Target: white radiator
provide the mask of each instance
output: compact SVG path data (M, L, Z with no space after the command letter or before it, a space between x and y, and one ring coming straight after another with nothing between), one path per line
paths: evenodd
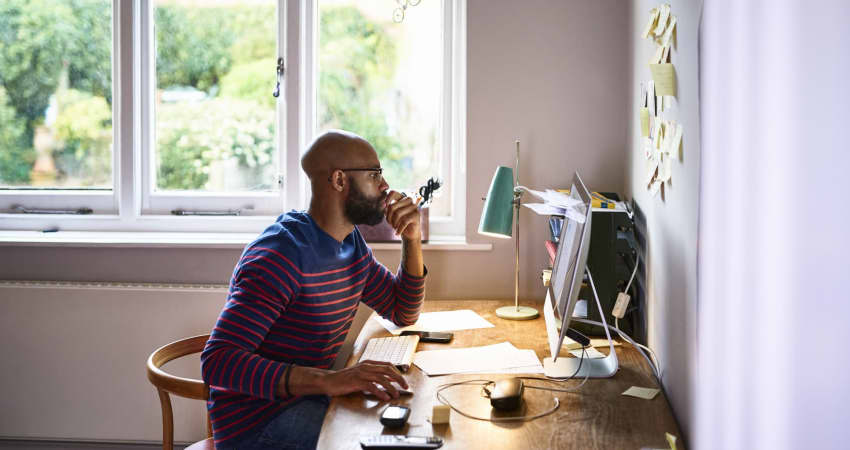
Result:
M209 333L225 301L227 287L217 285L187 285L0 281L0 387L0 438L161 442L161 416L158 396L146 376L145 362L150 353L160 346L181 338ZM175 417L175 440L181 442L201 440L205 435L205 402L172 397ZM167 371L184 376L200 378L199 357L186 357L189 361L165 365Z

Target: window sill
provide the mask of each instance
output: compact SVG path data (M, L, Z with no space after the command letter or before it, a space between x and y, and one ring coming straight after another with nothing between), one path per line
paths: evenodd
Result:
M0 246L76 247L131 248L193 248L216 249L241 249L256 237L257 233L199 233L177 232L113 232L67 231L48 232L34 231L8 231L0 231ZM423 245L423 250L458 251L492 251L492 243L467 243L463 237L445 236L433 236L431 240ZM401 243L370 243L372 250L396 250L401 248Z

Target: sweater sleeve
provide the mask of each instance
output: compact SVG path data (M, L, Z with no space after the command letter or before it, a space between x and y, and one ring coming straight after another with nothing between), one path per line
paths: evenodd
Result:
M369 272L361 301L365 303L386 319L400 326L411 325L417 321L424 298L425 290L425 278L427 274L427 267L422 277L412 275L403 270L403 266L399 267L397 276L390 272L384 265L377 261L370 251L370 263Z
M219 316L201 356L202 376L205 382L212 386L252 396L271 400L276 399L276 388L288 364L262 357L255 352L265 339L270 328L284 311L290 300L295 296L300 284L294 264L280 253L270 249L252 248L245 252L231 280L227 301Z

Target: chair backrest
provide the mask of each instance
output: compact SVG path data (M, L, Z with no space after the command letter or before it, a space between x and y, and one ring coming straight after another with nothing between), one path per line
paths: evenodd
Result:
M209 396L209 386L200 380L181 377L169 374L161 369L161 366L170 361L188 355L201 352L209 338L209 334L182 339L163 346L153 352L147 360L147 376L149 380L156 388L160 398L163 426L163 450L173 450L173 416L169 393L190 399L207 400ZM211 428L208 416L207 419L207 438L211 437Z

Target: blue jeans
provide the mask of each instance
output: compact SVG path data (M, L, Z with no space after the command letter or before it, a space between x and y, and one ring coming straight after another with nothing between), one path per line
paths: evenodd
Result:
M226 447L223 449L244 450L287 449L316 449L323 421L331 399L323 394L314 396L305 396L300 400L288 406L264 427L246 436L232 447Z

